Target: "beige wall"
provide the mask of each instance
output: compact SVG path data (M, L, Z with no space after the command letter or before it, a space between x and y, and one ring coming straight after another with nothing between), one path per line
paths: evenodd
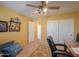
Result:
M26 45L28 40L28 22L30 19L30 18L22 15L14 11L3 6L0 6L0 22L1 20L4 21L8 21L9 23L11 16L13 18L18 17L20 19L21 23L21 28L20 32L0 32L0 44L4 43L8 41L12 41L13 40L19 42L21 45L22 46Z
M29 36L28 29L28 23L30 19L31 18L27 17L15 12L14 11L4 7L5 6L0 6L0 20L9 21L11 17L18 17L20 20L22 24L21 25L21 31L19 32L0 32L0 44L4 43L5 42L13 40L19 42L21 45L22 46L26 45L28 42L28 34ZM74 29L75 34L79 32L79 12L72 12L72 13L58 14L60 15L50 16L46 16L40 17L36 20L38 21L35 21L35 29L34 34L35 32L34 36L35 34L34 38L35 36L35 40L37 40L37 25L39 22L42 26L42 41L43 43L46 42L46 24L47 20L51 20L60 19L73 18L75 23L74 26L75 26Z

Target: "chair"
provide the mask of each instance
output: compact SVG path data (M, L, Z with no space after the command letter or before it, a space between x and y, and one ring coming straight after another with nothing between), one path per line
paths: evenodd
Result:
M77 33L76 41L79 42L79 33Z
M67 56L72 57L72 55L66 51L67 49L66 45L64 44L55 44L52 37L50 36L48 36L47 39L51 52L51 53L53 57L57 57L59 54L59 58L61 56ZM57 49L56 46L63 46L64 48L64 50Z

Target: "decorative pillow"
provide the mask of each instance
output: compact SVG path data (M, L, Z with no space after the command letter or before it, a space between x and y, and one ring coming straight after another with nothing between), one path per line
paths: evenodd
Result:
M10 58L11 57L15 57L22 49L18 43L14 43L14 44L9 46L2 49L2 51L4 54L8 54Z
M17 43L15 43L14 46L14 51L16 55L22 50L21 46Z
M11 42L7 42L1 45L0 44L0 49L2 49L9 46L14 44L14 41L9 41Z
M11 57L17 56L15 55L13 49L14 51L13 45L9 45L11 46L6 47L1 50L2 52L2 53L10 55L8 56Z

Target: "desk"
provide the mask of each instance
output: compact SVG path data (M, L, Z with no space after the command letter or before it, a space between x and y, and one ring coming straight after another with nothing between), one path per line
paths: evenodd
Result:
M72 47L75 48L79 47L79 43L75 42L77 41L69 40L65 40L65 44L67 47L69 51L70 52L71 52L73 56L78 57L79 57L79 54L77 54L73 51Z

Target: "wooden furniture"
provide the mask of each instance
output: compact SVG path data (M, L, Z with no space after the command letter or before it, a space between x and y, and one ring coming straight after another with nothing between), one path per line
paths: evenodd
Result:
M51 54L50 49L47 43L45 44L38 41L34 41L32 42L25 47L23 49L16 57L51 57Z
M69 53L70 51L72 55L76 57L79 57L79 53L77 53L71 48L78 48L79 47L79 43L75 41L71 40L65 40L65 45L67 46Z
M36 52L36 49L40 46L40 42L38 41L34 41L32 42L23 48L22 51L15 57L27 57L31 56L31 55L35 50Z

